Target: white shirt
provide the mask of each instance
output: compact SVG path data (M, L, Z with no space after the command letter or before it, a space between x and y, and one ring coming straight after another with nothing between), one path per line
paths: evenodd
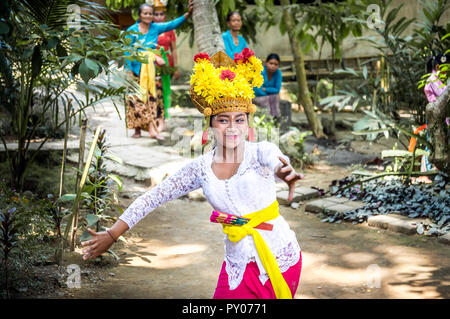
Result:
M119 218L125 222L131 228L154 209L166 202L175 199L201 187L206 198L214 210L241 216L261 210L276 201L276 180L275 169L281 162L277 156L281 156L289 162L289 158L285 156L275 144L265 141L254 143L245 141L244 156L236 174L229 179L221 180L213 173L211 166L215 149L195 159L175 173L136 199ZM247 264L253 261L257 263L260 273L259 279L263 285L269 277L261 262L252 236L247 236L236 243L229 241L228 235L224 235L226 271L228 275L230 289L236 289L242 280ZM295 234L281 215L269 222L274 225L272 231L256 229L261 235L277 260L280 269L282 273L299 261L300 255L300 249Z

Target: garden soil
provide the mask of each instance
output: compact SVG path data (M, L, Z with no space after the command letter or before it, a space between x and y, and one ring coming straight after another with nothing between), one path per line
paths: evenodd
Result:
M155 210L125 235L127 243L119 242L112 247L120 259L116 261L108 255L99 260L82 261L80 247L72 253L66 253L61 268L54 265L43 267L39 270L47 269L47 274L60 270L59 286L51 291L43 291L27 298L112 298L116 299L139 298L193 298L212 298L224 256L223 235L220 225L209 222L211 207L206 201L196 201L184 197L167 203ZM349 223L336 224L322 223L319 216L304 211L304 203L297 209L282 205L280 212L295 232L302 250L303 262L299 286L295 299L330 298L450 298L450 251L447 245L438 242L436 238L416 235L406 235L369 227L367 223L356 225ZM326 189L332 180L346 177L350 171L340 167L318 164L312 169L305 169L305 179L300 183L305 186L314 186ZM81 272L80 288L66 288L67 275L64 271L69 264L79 265ZM125 180L125 188L146 187L131 180ZM134 198L121 198L121 204L125 209Z

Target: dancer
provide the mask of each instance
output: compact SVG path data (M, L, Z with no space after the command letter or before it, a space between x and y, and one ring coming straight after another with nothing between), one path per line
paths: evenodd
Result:
M214 209L210 221L222 223L225 236L225 256L214 295L216 299L245 298L275 298L290 299L295 295L300 277L302 261L301 251L295 235L284 218L279 213L278 203L276 199L276 181L285 181L289 187L289 200L292 200L296 182L304 176L295 172L288 159L276 145L266 141L252 143L253 114L257 108L251 102L253 95L253 86L260 86L263 80L261 75L262 65L251 50L235 63L222 51L210 57L203 53L195 55L194 73L191 78L191 97L196 107L206 118L205 133L211 125L217 145L210 151L193 160L177 172L135 200L119 218L115 224L105 232L96 232L89 230L93 238L82 243L84 259L93 258L104 252L116 241L118 237L163 203L177 198L201 187L208 201ZM249 131L249 141L244 140Z
M255 93L254 103L261 107L267 108L270 110L270 114L275 118L278 118L280 113L279 109L280 99L280 93L282 81L282 75L280 69L279 71L280 57L275 53L270 53L267 58L262 74L264 79L264 82L262 86L254 89Z
M151 137L158 139L163 139L158 130L156 121L158 110L154 72L151 66L144 74L141 74L141 67L148 68L147 64L143 64L137 61L127 61L126 66L131 76L137 81L139 80L141 88L144 92L141 97L135 96L131 96L127 97L127 122L128 128L134 128L135 132L132 137L136 138L141 137L141 129L148 130ZM142 33L142 35L134 35L129 37L132 39L131 45L138 41L142 46L155 49L158 35L176 28L182 24L190 15L193 7L192 0L189 0L188 12L176 19L165 23L153 23L153 7L146 3L142 4L139 8L139 20L126 31L133 31ZM148 64L152 64L154 59L159 60L149 53ZM147 55L150 51L142 51ZM162 108L159 112L163 112Z
M230 58L234 59L235 54L241 53L244 48L248 48L247 42L243 37L238 34L242 26L242 21L240 13L236 11L232 11L227 14L226 22L229 29L222 34L223 42L224 40L225 50L227 54Z

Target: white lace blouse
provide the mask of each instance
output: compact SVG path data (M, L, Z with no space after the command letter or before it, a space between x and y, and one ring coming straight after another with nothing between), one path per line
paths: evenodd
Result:
M281 156L289 162L289 158L283 154L275 144L265 141L255 143L245 141L244 156L236 174L229 179L221 180L213 173L211 166L215 148L193 160L174 174L139 197L130 205L120 217L131 228L143 218L157 207L168 201L175 199L201 187L205 196L214 210L242 216L262 209L273 203L276 199L276 180L275 169L281 162L277 156ZM268 277L259 257L252 236L247 236L236 243L229 241L228 236L224 234L226 271L228 275L230 289L237 288L243 277L247 263L253 261L257 263L260 273L259 279L263 285ZM280 269L282 273L299 261L300 255L300 248L295 234L281 215L275 219L270 221L274 226L272 231L257 229L276 258Z

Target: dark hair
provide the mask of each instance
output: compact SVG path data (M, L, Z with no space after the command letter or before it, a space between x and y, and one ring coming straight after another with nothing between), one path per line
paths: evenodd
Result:
M138 16L140 17L141 14L143 9L145 8L143 7L150 7L152 10L152 14L154 11L154 7L151 5L147 3L144 3L140 5L138 11Z
M239 14L237 15L241 16L239 12L237 11L231 11L227 14L226 21L227 22L229 22L230 21L232 16L236 14Z
M267 63L270 60L274 59L277 60L280 64L280 59L279 55L275 53L272 53L268 55L266 61Z
M429 73L433 71L435 69L436 65L446 64L450 63L450 55L448 54L440 53L435 56L433 56L428 60L427 65L427 72Z

